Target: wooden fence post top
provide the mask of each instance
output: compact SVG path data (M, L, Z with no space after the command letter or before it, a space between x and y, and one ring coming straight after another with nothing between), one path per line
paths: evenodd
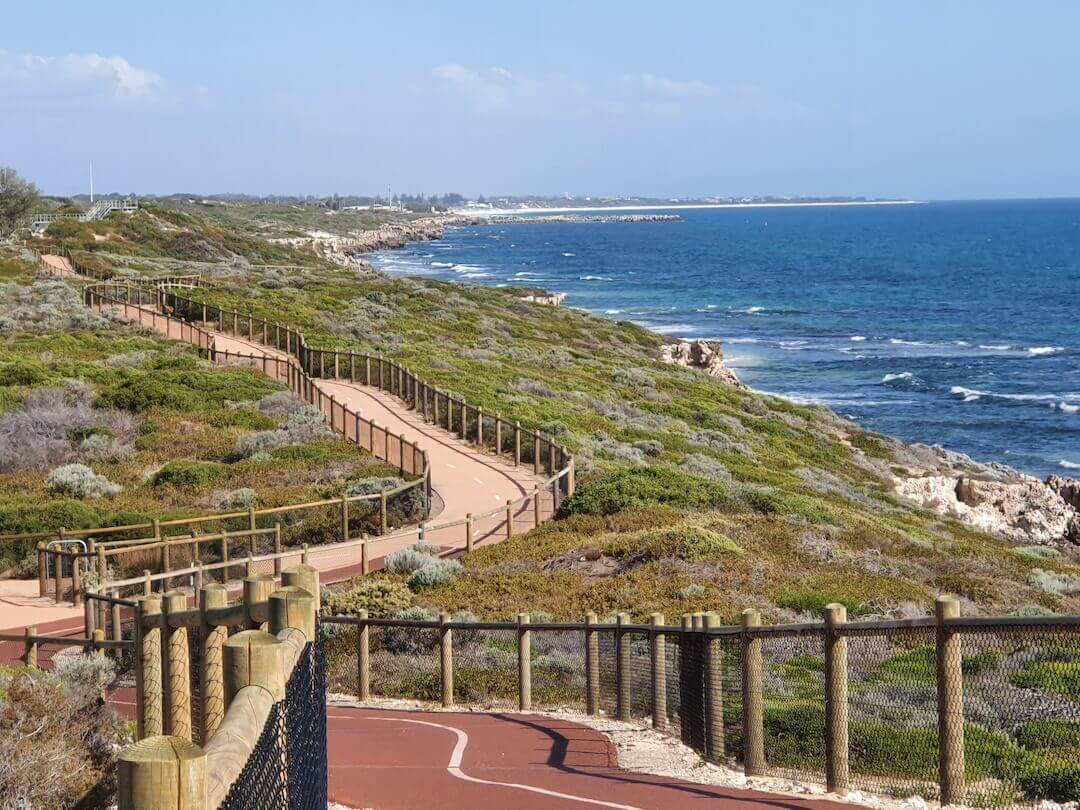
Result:
M243 688L249 686L259 686L269 691L274 701L283 699L285 692L283 646L281 641L269 633L259 630L245 630L231 636L223 643L223 661L225 692L231 699Z
M946 619L959 617L961 613L959 600L956 596L950 595L940 595L935 602L935 616L939 622Z
M181 737L157 735L145 738L124 749L118 756L118 805L121 810L147 810L166 807L178 810L203 810L206 805L206 755L201 747Z
M840 603L830 603L825 606L823 613L824 620L827 626L845 622L847 618L847 610L846 606Z
M224 584L215 582L206 584L200 591L199 596L199 604L202 609L224 607L228 600L228 592L227 588Z
M743 611L741 615L742 626L745 628L752 627L757 627L761 624L759 611L752 608L748 608Z
M315 636L315 618L316 608L314 596L304 588L296 585L287 585L269 594L270 631L275 635L286 629L292 628L300 630L308 641L313 641Z

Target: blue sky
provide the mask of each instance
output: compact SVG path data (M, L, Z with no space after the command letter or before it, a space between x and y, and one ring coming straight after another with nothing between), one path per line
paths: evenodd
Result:
M172 3L11 5L0 33L0 164L11 164L53 194L84 190L87 161L93 157L99 189L138 192L371 193L386 189L409 192L696 195L831 194L947 198L1080 195L1080 47L1080 3L1063 2L557 2L511 3L201 2Z

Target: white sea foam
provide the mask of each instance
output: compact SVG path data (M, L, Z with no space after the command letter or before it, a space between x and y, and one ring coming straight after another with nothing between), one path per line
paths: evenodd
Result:
M854 335L850 337L850 341L857 342L861 342L867 339L865 336L859 335Z
M1030 356L1046 356L1055 354L1063 351L1063 347L1047 346L1041 346L1037 347L1031 347L1026 350Z
M430 263L432 267L453 267L455 263L451 262L443 262L435 261Z
M575 255L574 253L570 252L563 252L562 255L564 257L574 257Z
M1013 347L1009 344L980 344L978 348L991 351L1008 351Z
M610 277L597 276L593 275L587 275L583 276L579 276L577 280L590 281L613 281Z
M1070 403L1062 401L1053 406L1064 413L1075 414L1080 413L1080 405Z
M914 379L914 375L910 372L902 372L898 373L888 373L883 376L882 383L888 383L896 381L910 381Z
M670 334L685 333L693 331L694 327L690 324L681 323L675 324L651 327L653 331L663 334Z
M618 309L608 309L604 311L604 313L609 315L618 314L622 312L622 310Z
M929 346L933 344L921 341L914 341L896 338L890 338L889 343L894 345L917 346Z
M961 386L954 386L950 388L950 393L962 397L964 402L973 402L978 400L984 396L991 396L990 392L975 389L971 389Z
M742 338L730 338L722 342L732 344L751 344L760 343L761 339L755 338L744 337Z
M469 264L453 264L452 268L454 272L461 273L479 272L485 270L485 268L481 266Z
M1059 462L1060 466L1067 469L1080 469L1080 463L1070 461L1062 458Z

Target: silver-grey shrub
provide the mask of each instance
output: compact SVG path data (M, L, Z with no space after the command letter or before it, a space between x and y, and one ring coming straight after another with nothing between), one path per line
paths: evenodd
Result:
M72 430L81 429L106 428L112 439L111 453L117 453L136 437L141 421L140 417L124 411L93 408L93 391L84 385L67 389L38 389L28 394L21 409L0 414L0 473L34 470L43 471L74 460L80 456L81 447L74 447L68 437ZM85 451L91 455L103 449L93 442Z
M57 656L54 660L53 674L71 688L77 690L104 691L116 678L116 664L112 658L95 655L77 654Z
M16 333L20 332L39 333L96 328L107 324L106 319L94 311L84 306L81 295L77 289L61 280L51 279L38 279L28 286L15 283L0 283L0 333Z
M289 391L278 391L264 396L258 400L257 407L260 412L267 416L281 418L286 417L294 413L310 407L305 401Z
M326 439L335 435L326 422L322 413L311 405L292 412L284 425L274 430L257 432L242 437L237 441L232 454L232 459L244 459L274 448Z
M389 573L410 574L429 564L436 559L437 547L426 544L417 543L410 547L392 552L385 557L385 568Z
M45 481L46 490L55 494L66 495L80 499L96 499L102 497L111 497L120 493L123 488L84 465L76 463L62 466L52 471Z
M429 562L412 572L407 581L408 586L414 590L418 590L448 584L456 579L462 571L461 563L453 559L443 559L432 557Z

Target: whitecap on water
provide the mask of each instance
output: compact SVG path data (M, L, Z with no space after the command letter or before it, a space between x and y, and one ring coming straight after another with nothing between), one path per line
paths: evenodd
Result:
M1033 357L1038 356L1046 356L1056 354L1063 351L1063 347L1047 346L1040 346L1038 347L1031 347L1027 349L1028 354Z

